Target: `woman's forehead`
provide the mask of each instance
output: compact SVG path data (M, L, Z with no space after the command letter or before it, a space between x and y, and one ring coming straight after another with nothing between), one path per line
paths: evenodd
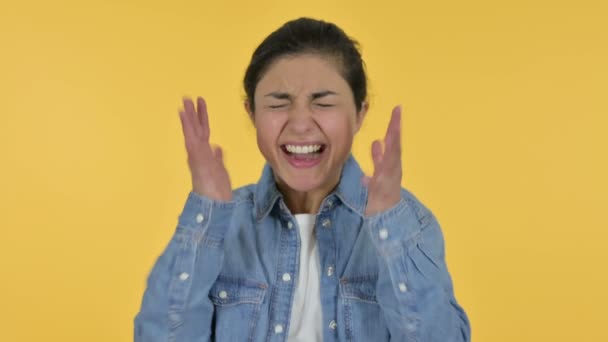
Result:
M348 85L341 75L335 63L328 58L320 55L308 55L287 56L283 57L271 64L271 65L260 80L256 89L257 96L264 96L271 92L280 93L285 93L293 95L305 95L310 96L315 93L327 92L328 91L338 94L343 93L344 89L348 89Z

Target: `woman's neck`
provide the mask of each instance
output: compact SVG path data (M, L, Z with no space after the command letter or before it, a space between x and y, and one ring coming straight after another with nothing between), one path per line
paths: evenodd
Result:
M322 201L327 194L323 194L318 192L297 192L292 190L290 191L282 192L284 196L285 203L290 210L292 214L301 214L305 213L314 214L318 212L320 206Z
M277 181L277 187L283 195L286 204L292 214L317 214L322 202L329 193L338 185L340 177L339 173L337 179L330 181L318 188L304 192L295 190L291 188L283 182Z

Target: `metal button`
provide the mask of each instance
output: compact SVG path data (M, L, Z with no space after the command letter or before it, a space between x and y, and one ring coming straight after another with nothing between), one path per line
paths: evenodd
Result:
M328 266L327 271L327 275L331 277L333 275L334 271L334 270L333 266Z
M335 320L332 320L329 324L329 328L333 330L335 330L337 326L337 322L336 324Z
M293 226L292 222L288 222L287 226L290 230L291 228L292 230Z
M222 299L226 299L228 296L227 292L222 290L222 291L219 292L219 297Z
M275 334L279 334L283 332L283 326L281 324L277 324L274 329L275 333Z
M325 219L324 221L323 219L322 225L323 227L328 228L331 226L331 220L329 219Z
M407 291L407 285L406 287L405 283L401 282L398 284L400 292L402 292L402 293Z
M289 282L291 279L291 277L289 273L284 273L282 276L282 280L285 282Z
M196 222L199 223L203 222L204 218L204 215L201 213L199 213L196 217Z
M189 274L185 272L181 273L179 276L180 280L184 281L188 279L189 278Z
M385 228L383 228L379 230L379 238L382 240L386 240L388 237L388 230Z

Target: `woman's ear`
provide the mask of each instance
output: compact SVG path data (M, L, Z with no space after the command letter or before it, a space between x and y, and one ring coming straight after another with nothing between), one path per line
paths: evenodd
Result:
M357 119L356 126L356 132L358 132L362 125L364 119L366 115L369 108L369 104L367 101L363 101L361 106L361 110L357 113L357 116L356 121Z
M249 99L246 99L244 102L244 106L249 116L252 121L253 123L254 121L254 113L250 103Z

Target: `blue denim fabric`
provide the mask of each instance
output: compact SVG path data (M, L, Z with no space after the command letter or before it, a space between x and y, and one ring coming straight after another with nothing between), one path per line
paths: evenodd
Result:
M174 235L150 272L140 310L135 317L135 342L177 341L181 342L220 341L281 342L286 341L299 266L299 238L297 222L285 204L273 178L272 170L267 164L258 183L235 189L232 202L214 201L193 192L189 193ZM379 342L384 341L470 341L470 325L466 314L455 299L450 275L446 266L442 232L434 215L406 189L402 189L400 202L388 210L370 217L364 217L368 191L360 182L362 171L351 154L344 166L340 183L323 201L316 218L316 236L322 269L320 286L323 327L323 341ZM285 273L291 274L291 280L282 280Z

